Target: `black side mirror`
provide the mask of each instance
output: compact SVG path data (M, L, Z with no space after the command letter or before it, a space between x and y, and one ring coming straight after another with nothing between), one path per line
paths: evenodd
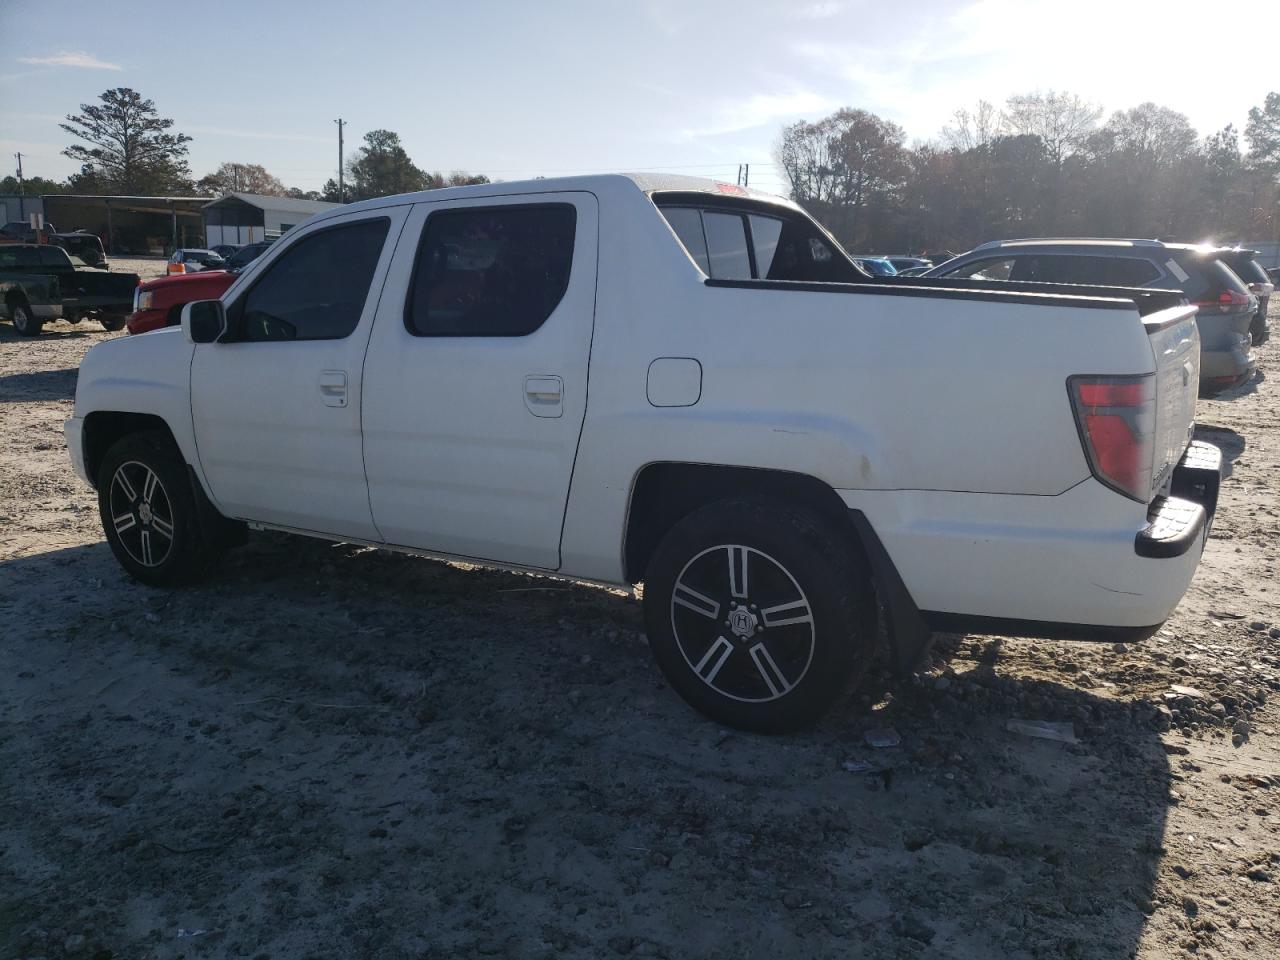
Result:
M190 303L183 306L181 313L181 326L189 342L199 344L216 342L227 330L227 320L224 306L220 300L207 300Z

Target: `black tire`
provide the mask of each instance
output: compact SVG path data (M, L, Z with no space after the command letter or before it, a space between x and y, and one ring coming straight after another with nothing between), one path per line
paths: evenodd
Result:
M186 465L170 437L161 431L150 431L126 436L110 447L99 469L97 480L100 514L107 541L120 564L133 578L151 586L171 586L196 579L206 568L213 551L206 545Z
M763 733L781 733L806 726L819 719L854 676L863 672L873 660L877 621L869 574L850 542L819 514L788 502L753 500L722 501L703 507L677 523L662 540L650 562L644 588L645 620L651 649L668 681L692 706L719 723Z
M35 316L30 306L25 300L15 299L8 304L10 317L16 332L23 336L34 337L40 334L43 324L43 320Z
M111 315L100 315L99 321L104 329L108 331L115 332L123 329L127 320L127 316L113 314Z

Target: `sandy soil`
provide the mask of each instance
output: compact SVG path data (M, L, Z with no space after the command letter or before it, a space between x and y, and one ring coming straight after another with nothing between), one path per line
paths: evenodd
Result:
M664 686L647 652L637 600L598 589L278 536L257 535L202 586L166 593L129 582L103 544L93 494L71 474L61 434L82 353L109 333L57 323L35 342L0 333L0 957L253 958L663 957L1238 958L1280 955L1280 591L1275 574L1280 528L1280 377L1275 343L1260 350L1266 375L1228 399L1201 403L1202 434L1224 445L1233 464L1212 538L1192 589L1168 625L1144 645L1120 646L944 637L929 668L881 697L855 694L814 732L778 740L725 731L694 714ZM1078 743L1034 739L1007 729L1016 718L1071 723ZM890 726L901 746L875 750L863 733Z

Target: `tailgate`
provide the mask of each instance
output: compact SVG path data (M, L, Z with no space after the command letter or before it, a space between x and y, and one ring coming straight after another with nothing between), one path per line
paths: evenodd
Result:
M1162 492L1191 438L1194 423L1199 381L1200 345L1196 322L1196 308L1192 306L1178 306L1143 317L1156 362L1156 402L1152 477L1154 492Z

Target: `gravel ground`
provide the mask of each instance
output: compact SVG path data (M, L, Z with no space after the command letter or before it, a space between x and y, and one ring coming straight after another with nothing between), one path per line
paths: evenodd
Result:
M1201 435L1223 445L1232 463L1214 533L1189 596L1152 640L1130 647L968 637L942 637L930 665L909 682L854 694L813 732L771 739L722 730L691 712L663 684L648 654L637 600L605 590L273 535L256 535L203 585L171 593L142 587L124 577L101 538L94 495L70 473L61 433L84 350L111 334L54 323L34 342L0 328L0 957L22 958L392 958L656 956L674 958L1067 958L1280 956L1280 737L1280 591L1276 586L1280 393L1275 344L1260 349L1265 374L1229 398L1200 404ZM1009 730L1011 719L1070 723L1078 742L1048 741ZM876 750L863 735L876 727L896 730L901 745Z

